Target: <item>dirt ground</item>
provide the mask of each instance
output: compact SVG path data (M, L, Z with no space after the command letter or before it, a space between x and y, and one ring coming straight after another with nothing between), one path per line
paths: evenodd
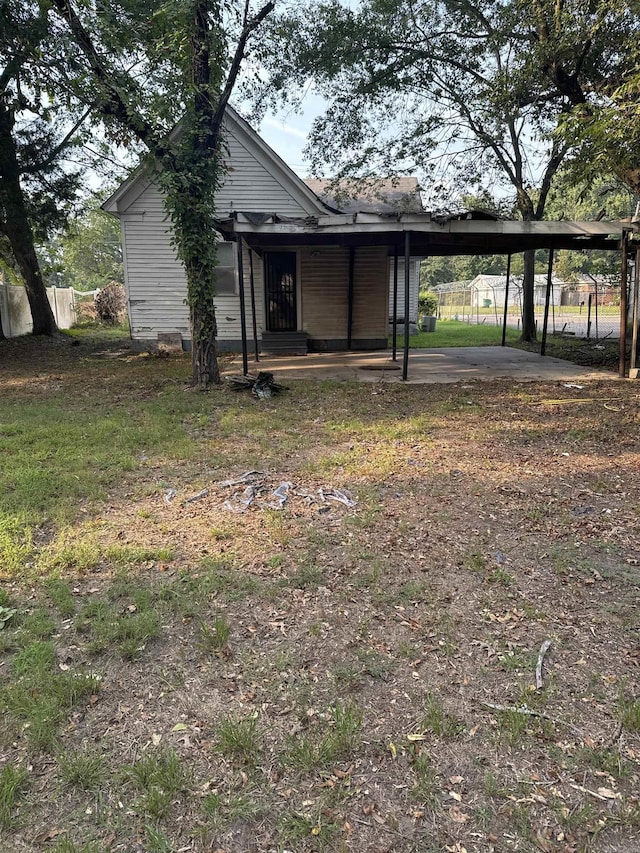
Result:
M280 397L263 401L225 389L198 396L186 390L186 361L133 356L119 342L98 346L13 342L0 356L0 414L28 402L65 398L70 417L94 393L138 417L142 403L192 405L179 427L197 449L187 460L149 452L105 490L98 503L80 502L69 540L92 539L98 554L82 566L57 568L73 595L73 613L62 616L41 581L8 576L2 586L26 614L44 607L56 626L51 636L62 671L99 673L100 686L66 715L55 747L34 752L26 731L6 711L1 733L2 762L27 769L29 780L0 838L1 850L218 851L343 851L457 853L524 851L623 853L640 850L640 627L640 499L639 392L636 383L602 379L572 389L563 383L467 382L443 386L292 382ZM120 614L154 611L161 629L132 654L95 643L96 602L107 602ZM98 754L102 772L92 786L69 782L63 756ZM180 781L142 779L141 762L149 756L179 759ZM10 684L22 628L5 628L0 680ZM34 541L46 547L59 532L44 519ZM283 483L290 483L282 509L272 492ZM255 493L245 512L236 511L249 486ZM122 565L108 554L145 554Z

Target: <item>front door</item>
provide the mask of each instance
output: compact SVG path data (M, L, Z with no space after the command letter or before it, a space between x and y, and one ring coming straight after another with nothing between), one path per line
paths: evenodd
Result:
M296 279L297 257L295 252L269 252L265 254L265 280L267 315L267 329L272 332L297 331L297 294Z

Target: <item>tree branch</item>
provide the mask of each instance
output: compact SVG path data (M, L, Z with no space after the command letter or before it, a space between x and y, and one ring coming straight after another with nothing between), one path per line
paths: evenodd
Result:
M22 174L31 174L45 169L53 163L61 152L68 144L71 139L90 114L92 108L88 108L71 129L47 156L46 158L38 162L29 165L21 170Z
M145 144L156 157L164 157L167 152L166 147L160 143L151 124L145 121L133 104L128 104L114 80L114 75L103 63L93 43L91 36L81 21L71 4L71 0L51 0L53 6L57 12L67 23L88 63L92 73L105 99L101 106L102 113L117 119Z
M241 33L227 77L226 83L212 118L211 127L209 134L210 139L217 143L224 112L231 96L244 57L247 41L252 33L273 10L275 6L274 0L270 0L246 25Z

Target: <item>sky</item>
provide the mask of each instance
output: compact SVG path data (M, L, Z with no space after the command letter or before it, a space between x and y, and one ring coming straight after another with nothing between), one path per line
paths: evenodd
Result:
M326 103L319 95L307 94L304 99L302 113L282 112L276 115L266 114L258 130L265 142L270 145L292 170L302 177L308 176L309 171L302 152L314 118L324 112Z
M312 119L307 118L306 114L301 116L295 115L284 117L265 116L261 124L259 132L264 141L283 159L292 170L302 177L307 177L307 169L302 151L306 142L307 135Z

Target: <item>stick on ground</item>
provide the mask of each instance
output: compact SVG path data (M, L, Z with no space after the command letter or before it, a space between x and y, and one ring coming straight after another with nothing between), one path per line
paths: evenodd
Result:
M543 685L542 666L543 668L544 659L552 644L550 640L545 640L542 644L539 653L536 668L536 689L538 690L542 689Z

